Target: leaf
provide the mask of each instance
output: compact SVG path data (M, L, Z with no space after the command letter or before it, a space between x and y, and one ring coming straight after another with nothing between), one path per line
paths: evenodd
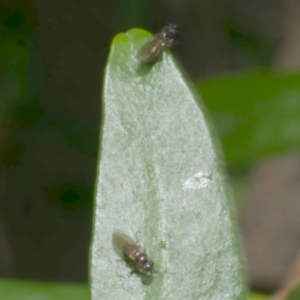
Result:
M287 300L295 300L300 299L300 285L296 285L298 286L294 287L294 289L292 290L287 298Z
M221 137L226 159L230 167L242 167L249 164L255 160L271 155L300 150L300 74L283 74L273 71L253 71L245 74L238 74L231 76L224 76L212 79L202 80L197 83L197 87L213 117Z
M102 138L98 177L96 183L96 205L91 263L91 277L92 299L153 299L157 300L196 299L244 299L244 281L235 226L232 217L230 202L222 173L204 114L195 101L197 97L188 84L170 54L164 53L161 59L150 65L144 65L137 62L135 55L138 50L151 36L143 30L132 30L127 33L117 35L113 41L104 80ZM144 247L155 263L155 267L159 273L153 275L153 283L144 286L137 274L130 275L130 270L113 249L112 234L114 230L120 230Z
M86 285L76 284L70 284L46 283L16 280L6 280L2 279L0 282L0 299L11 300L51 300L70 300L68 299L77 300L89 300L89 294L88 289Z
M269 295L261 294L253 293L249 293L248 298L247 296L247 300L270 300L270 296Z

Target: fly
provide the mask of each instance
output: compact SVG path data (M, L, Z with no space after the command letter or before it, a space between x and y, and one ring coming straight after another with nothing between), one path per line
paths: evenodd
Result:
M154 272L154 261L150 260L147 254L129 237L122 232L116 231L113 235L112 239L114 248L121 258L131 267L135 270L137 270L142 273Z
M166 48L171 48L174 44L175 42L181 34L181 32L179 29L177 25L169 24L171 25L166 26L158 33L154 36L154 38L144 45L142 47L138 52L137 55L137 59L141 62L146 63L150 63L156 60L163 52Z

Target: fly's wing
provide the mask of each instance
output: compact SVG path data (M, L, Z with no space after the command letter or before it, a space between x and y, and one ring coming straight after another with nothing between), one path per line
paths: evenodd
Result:
M137 58L140 62L149 63L153 61L159 57L163 50L164 50L165 46L164 42L156 36L150 41L143 46L142 47L138 52L137 54Z
M124 259L127 257L125 256L130 256L128 252L128 248L130 248L136 246L135 242L129 237L123 233L118 231L115 231L113 234L112 238L112 242L115 250L122 259Z

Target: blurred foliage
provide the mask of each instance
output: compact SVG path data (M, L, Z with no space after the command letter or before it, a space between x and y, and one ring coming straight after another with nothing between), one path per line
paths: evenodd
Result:
M5 146L9 145L13 138L12 134L20 129L25 128L37 118L39 114L39 110L36 105L38 99L36 99L39 87L38 73L39 69L37 61L37 50L32 35L32 31L25 22L23 16L18 12L9 15L1 28L0 45L0 125L1 129L0 134L0 144L2 163L12 161L8 157L4 158L5 152ZM18 162L18 158L22 155L23 151L21 150L13 160Z
M196 83L199 92L203 98L212 116L221 138L227 162L230 167L244 167L261 158L286 152L299 151L300 147L300 74L285 74L273 71L260 70L246 73L223 76L215 78L200 80Z
M270 295L259 294L255 293L250 293L247 298L247 300L267 300L271 298Z
M299 300L300 298L300 287L299 285L292 290L287 298L287 300Z
M88 286L81 284L64 284L58 283L22 281L20 280L8 280L0 279L0 299L11 300L52 300L70 300L68 299L77 300L86 300L90 299L89 294Z

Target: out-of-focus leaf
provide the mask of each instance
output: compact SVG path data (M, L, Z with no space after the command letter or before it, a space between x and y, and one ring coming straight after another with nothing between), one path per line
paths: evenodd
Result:
M25 25L21 25L14 27L13 23L10 18L5 24L9 27L1 27L0 44L0 129L0 160L4 162L7 148L13 139L13 134L22 127L18 114L20 108L29 105L37 95L39 87L38 72L37 51L32 36L32 32L29 27ZM29 113L31 115L32 109Z
M253 161L268 155L273 155L288 151L300 151L300 74L283 74L274 72L255 71L251 73L240 74L212 79L201 80L197 83L197 87L212 115L221 137L226 158L229 166L245 166Z
M91 262L92 270L91 276L92 300L120 299L191 300L199 299L222 300L245 299L243 271L240 259L235 226L232 218L230 200L216 153L218 149L212 141L207 122L202 110L202 103L196 104L197 95L190 88L180 70L170 55L166 53L156 63L149 65L140 64L135 57L137 50L151 37L143 30L132 30L125 34L120 34L114 39L107 65L104 83L101 152L99 166L99 175L96 182L96 209L94 221L94 233ZM130 276L130 269L119 259L112 246L112 234L115 229L121 230L146 248L148 253L155 262L158 273L153 274L153 283L144 286L137 274Z
M89 300L89 295L88 286L80 284L68 284L37 282L26 281L12 280L6 280L2 279L0 282L0 299L7 300L55 300Z
M269 300L270 298L270 296L268 295L259 294L255 293L250 293L247 298L247 300Z
M300 286L298 285L297 287L292 290L287 298L287 300L299 300L300 298Z

